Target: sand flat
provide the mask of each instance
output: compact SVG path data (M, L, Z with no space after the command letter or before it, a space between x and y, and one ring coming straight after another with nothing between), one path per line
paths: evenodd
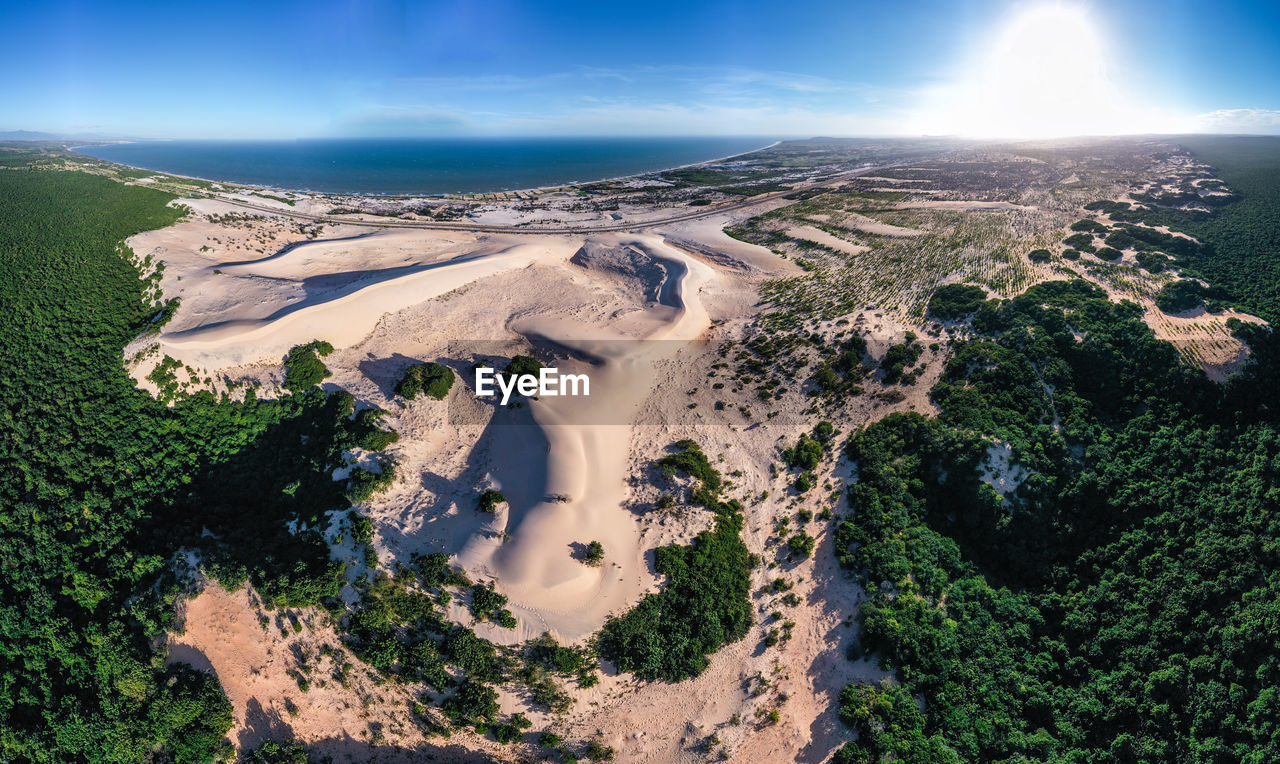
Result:
M812 226L794 226L786 229L786 235L792 238L807 240L850 255L857 255L869 250L867 246L855 244L835 236L827 232Z
M896 237L905 237L922 235L923 231L917 229L889 224L857 213L848 213L844 223L864 232L876 235Z

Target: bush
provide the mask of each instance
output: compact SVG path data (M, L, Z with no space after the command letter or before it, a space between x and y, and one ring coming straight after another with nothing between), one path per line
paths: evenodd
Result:
M938 737L926 737L924 717L914 699L902 686L886 683L879 685L848 684L840 693L838 714L840 719L859 733L857 742L848 744L838 752L835 761L875 761L894 760L940 762L960 762L960 757Z
M543 364L536 359L526 355L515 355L502 373L506 376L537 376L543 367Z
M467 677L459 686L454 695L444 700L441 707L446 716L456 724L474 726L492 724L496 718L499 710L496 692L493 688Z
M469 608L473 616L480 621L492 621L505 628L514 628L517 622L512 614L504 608L508 600L506 596L500 594L495 591L494 584L491 582L486 585L482 584L474 584L471 589L471 602Z
M1158 293L1155 300L1157 307L1165 313L1176 313L1193 309L1200 306L1203 302L1205 291L1198 282L1191 280L1177 280L1166 284Z
M1158 273L1164 271L1169 262L1169 258L1165 254L1150 252L1139 252L1136 256L1136 260L1139 267L1152 273Z
M184 663L175 663L165 671L166 680L159 695L150 705L148 722L175 762L209 762L228 755L233 751L225 736L232 726L232 707L215 676L194 669Z
M679 469L701 476L700 501L717 514L713 530L700 532L690 545L661 547L655 551L656 572L666 577L666 585L659 593L647 595L623 616L611 617L601 630L598 641L600 654L619 668L647 680L677 681L699 675L708 663L706 655L721 646L744 637L751 623L750 586L750 556L740 536L743 520L737 501L721 502L718 495L720 477L693 441L680 441Z
M1094 238L1092 234L1088 233L1079 233L1067 237L1062 241L1066 246L1086 252L1094 252L1095 248L1093 244Z
M507 503L507 498L501 493L492 489L487 489L479 496L478 507L479 511L491 513L495 512L497 505L501 503Z
M791 536L788 540L787 545L791 552L801 557L808 557L812 555L817 540L803 531Z
M1095 252L1095 256L1101 260L1114 262L1120 260L1123 256L1123 252L1117 249L1110 247L1102 247Z
M592 540L587 546L582 560L588 565L593 566L599 566L604 558L604 549L601 542Z
M495 682L501 681L504 677L506 667L494 644L474 634L471 630L461 626L456 626L445 635L440 647L441 654L449 658L450 662L463 669L469 677L477 680Z
M1076 232L1106 234L1109 230L1107 226L1093 219L1082 219L1071 225L1071 230Z
M1038 263L1045 263L1050 261L1051 257L1051 252L1047 249L1037 249L1028 253L1028 258L1031 262Z
M909 332L905 342L889 346L880 364L884 372L883 381L886 385L901 381L905 384L910 384L915 382L916 375L908 373L909 369L916 364L923 352L923 348L915 339L915 335Z
M680 472L700 482L700 488L711 494L719 493L721 485L721 475L711 464L696 442L689 440L682 440L673 445L678 452L663 457L657 462L665 475L672 476Z
M1128 210L1132 205L1128 202L1120 202L1108 200L1098 200L1085 205L1084 209L1111 215Z
M819 464L823 456L823 449L821 443L816 438L811 438L808 434L802 433L795 447L783 449L782 456L787 466L793 469L812 470Z
M1139 248L1141 243L1125 230L1115 230L1105 237L1105 244L1109 247L1120 250Z
M492 729L495 739L500 743L506 744L519 740L522 736L523 731L532 727L532 723L523 713L515 713L510 718L507 723L497 726Z
M296 346L290 350L285 362L286 374L283 387L295 393L299 393L318 384L324 379L332 375L320 359L321 356L326 356L332 353L334 349L330 343L318 340L307 344Z
M853 335L840 343L837 347L838 351L833 359L820 363L810 379L821 392L830 393L844 393L852 395L858 394L860 390L855 383L863 374L862 360L867 351L866 339L858 335Z
M406 370L395 388L395 393L408 400L414 400L419 391L436 400L444 399L454 383L455 375L452 369L441 364L430 362L411 366Z
M368 408L360 411L356 414L352 428L355 439L355 445L365 450L372 451L381 451L399 440L399 433L393 429L381 430L382 419L387 412L376 408Z
M380 472L376 472L360 467L353 468L348 479L348 486L347 497L351 504L357 504L365 502L372 498L375 494L389 487L394 481L396 473L395 464L384 458L379 461Z
M305 746L294 739L282 742L274 741L266 741L255 750L243 752L243 760L245 764L308 764L308 756Z
M592 739L583 755L590 761L596 762L613 760L615 754L613 748L606 746L598 739Z
M980 286L953 283L940 286L930 298L927 309L928 313L941 320L959 320L974 313L987 302L986 292Z
M370 543L373 538L373 522L369 517L358 514L354 509L348 515L351 531L352 539L357 545Z

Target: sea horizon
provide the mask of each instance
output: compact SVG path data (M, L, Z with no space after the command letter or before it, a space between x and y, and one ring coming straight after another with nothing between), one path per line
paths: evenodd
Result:
M694 137L501 137L226 139L134 141L74 147L75 152L134 168L210 181L302 192L365 196L431 196L509 192L590 183L662 171L742 155L776 144L780 138L753 136L702 136Z

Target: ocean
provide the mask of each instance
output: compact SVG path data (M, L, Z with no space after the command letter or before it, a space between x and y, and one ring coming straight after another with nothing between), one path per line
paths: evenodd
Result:
M286 189L349 194L388 195L428 195L506 191L594 181L670 168L747 152L771 144L771 139L736 137L694 137L690 138L518 138L396 139L319 139L276 141L155 141L81 147L76 151L119 164L191 177Z

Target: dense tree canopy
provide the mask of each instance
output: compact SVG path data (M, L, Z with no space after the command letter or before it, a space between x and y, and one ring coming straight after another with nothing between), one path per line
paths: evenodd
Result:
M1221 390L1181 363L1172 347L1153 338L1136 305L1111 303L1101 291L1080 281L1036 285L1020 298L984 307L973 320L981 337L959 345L932 395L943 411L935 420L912 414L892 415L858 432L847 445L859 475L848 494L853 515L837 530L837 553L876 595L861 611L864 647L893 669L906 692L925 701L920 719L895 688L849 689L840 712L861 734L839 754L846 761L874 761L888 754L916 760L1002 760L1271 761L1280 755L1280 709L1274 689L1280 673L1280 514L1280 435L1273 415L1258 407L1279 389L1272 365L1257 368ZM1015 490L998 491L979 474L991 450L1008 445L1023 473L1010 473ZM1265 330L1250 334L1261 359L1274 358L1277 341Z
M144 292L147 283L117 246L135 232L172 224L182 212L166 206L170 195L80 172L0 172L0 301L7 317L0 329L0 580L0 760L138 762L159 748L176 761L208 761L224 752L231 711L215 680L180 666L158 671L152 641L172 620L172 604L181 584L169 562L182 545L201 551L208 569L229 585L250 578L280 604L309 604L336 591L340 571L320 534L329 511L348 507L343 486L328 475L361 432L351 421L352 400L314 390L276 402L259 400L251 391L242 403L216 399L207 392L178 396L170 408L137 388L120 363L123 347L148 326L159 308Z

